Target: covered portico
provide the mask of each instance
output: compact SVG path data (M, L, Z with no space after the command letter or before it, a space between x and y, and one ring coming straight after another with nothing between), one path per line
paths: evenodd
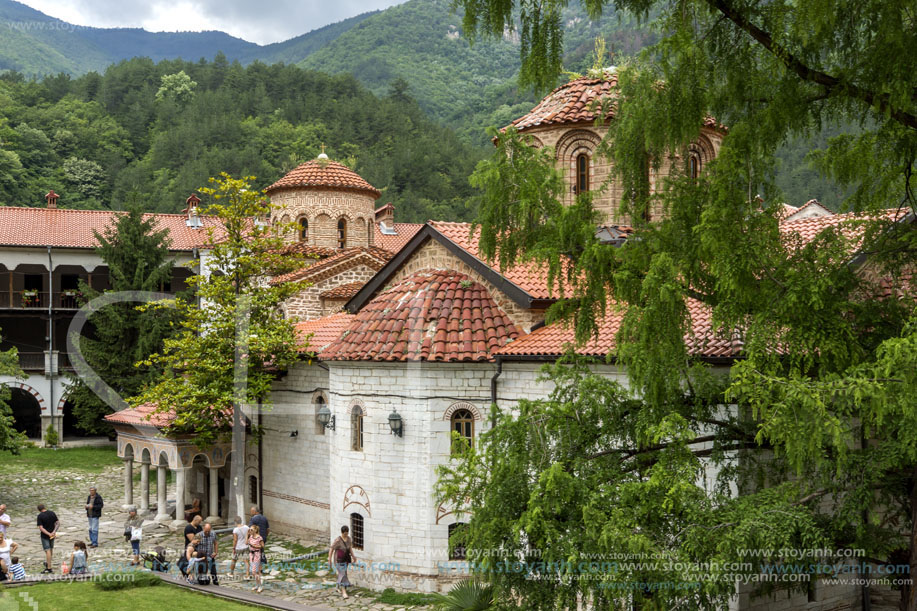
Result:
M156 412L153 405L142 405L135 408L126 409L106 417L116 430L118 455L124 462L125 505L136 505L141 516L151 513L150 492L150 469L156 469L156 513L153 520L179 527L185 524L184 511L190 499L200 498L202 517L213 524L224 524L228 519L226 496L228 487L231 452L230 443L218 443L204 450L194 445L189 438L168 436L162 431L175 417L168 412ZM139 503L134 496L134 462L139 462L140 476ZM168 472L172 472L175 485L171 501L175 509L170 508L168 493Z

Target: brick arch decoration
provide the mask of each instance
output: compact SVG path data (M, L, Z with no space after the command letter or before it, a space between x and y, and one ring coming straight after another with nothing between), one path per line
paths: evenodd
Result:
M8 383L8 387L12 389L20 389L32 395L36 399L43 414L47 412L47 408L45 400L37 390L29 385L21 382Z
M688 146L689 155L691 152L699 155L702 168L715 157L715 150L713 145L709 138L704 135L701 135Z
M590 154L590 160L596 149L601 141L601 137L593 131L582 129L575 129L567 132L559 139L555 149L556 159L559 161L571 161L575 156L581 152L586 152Z
M368 495L364 489L358 485L351 485L344 493L342 511L346 511L349 506L355 505L363 508L370 517L372 517L370 502Z
M347 410L347 414L351 415L356 407L359 407L362 411L362 415L365 416L367 415L367 411L365 405L362 400L358 399L354 399L350 404Z
M320 397L324 400L324 404L330 407L329 399L326 392L322 390L317 390L312 393L312 397L311 402L315 405L319 397Z
M482 421L483 417L478 408L473 404L465 402L458 402L449 406L445 411L443 417L444 420L449 421L455 412L462 409L468 410L473 416L476 421Z

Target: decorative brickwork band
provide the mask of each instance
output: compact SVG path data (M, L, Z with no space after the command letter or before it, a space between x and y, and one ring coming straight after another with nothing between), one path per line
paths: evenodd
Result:
M370 502L367 494L361 486L353 485L345 492L343 503L343 510L346 510L349 505L357 505L363 508L371 518Z
M271 491L264 489L262 492L263 496L268 497L276 498L315 507L321 509L330 510L330 504L301 498L286 494Z
M472 413L475 420L480 421L484 419L477 407L470 403L464 402L458 402L449 406L444 413L443 419L448 421L457 410L464 409Z
M44 399L37 390L30 386L25 383L15 383L9 384L10 387L19 389L29 393L36 399L39 405L42 412L46 412L47 410Z

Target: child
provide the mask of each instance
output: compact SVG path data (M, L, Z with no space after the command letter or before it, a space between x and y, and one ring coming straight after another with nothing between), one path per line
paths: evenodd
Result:
M81 541L74 542L74 548L71 554L70 563L70 569L69 573L72 575L86 574L87 570L88 552L85 543Z
M210 585L210 578L207 571L208 560L206 554L203 552L196 552L196 559L197 561L194 567L197 572L197 581L198 585Z
M23 580L26 578L26 574L25 570L23 566L19 561L18 555L11 558L11 564L9 568L9 573L13 581Z
M252 588L259 592L263 590L261 570L262 556L264 545L263 539L260 534L258 525L252 525L248 532L249 558L249 568L251 573L255 579L255 586Z

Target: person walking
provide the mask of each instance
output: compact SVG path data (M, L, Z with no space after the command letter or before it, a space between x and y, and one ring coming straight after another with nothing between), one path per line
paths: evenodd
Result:
M11 557L12 553L14 553L18 546L13 540L6 537L6 532L0 532L0 572L6 575L13 563Z
M347 565L356 561L352 548L352 541L349 535L349 527L345 525L341 527L341 535L334 540L329 550L328 562L332 569L336 571L337 575L336 586L340 588L343 599L348 599L346 588L351 586L347 576Z
M41 572L45 574L52 573L52 563L54 543L60 523L58 518L53 511L46 509L45 504L39 504L37 507L38 512L37 521L42 547L45 553L45 569Z
M143 518L138 515L136 508L132 506L129 511L129 515L125 524L125 536L128 537L132 548L132 557L131 566L141 565L140 556L140 546L142 539L142 530Z
M7 506L4 504L0 504L0 532L6 533L8 528L11 526L11 519L6 510Z
M98 538L99 522L101 515L104 502L101 496L97 492L96 487L90 487L85 507L89 523L89 548L98 548Z
M246 559L249 549L247 543L249 527L242 523L242 518L238 516L234 520L235 526L232 532L233 538L233 547L232 558L229 573L231 578L234 574L234 570L237 560L241 558L241 562L245 568L245 579L251 579L250 566Z
M69 568L69 575L75 575L84 574L88 572L88 553L86 544L82 541L78 541L74 543L73 550L70 557Z
M255 580L255 585L252 587L259 593L263 591L261 572L261 568L264 545L264 541L260 534L260 529L257 524L249 527L247 543L249 547L249 569L251 574Z
M197 551L204 555L206 564L204 570L209 571L210 577L210 583L213 585L218 585L217 568L217 563L218 543L216 535L213 531L210 522L204 524L203 529L199 536L200 540ZM206 577L202 582L206 585Z
M260 509L256 506L252 506L250 509L251 518L249 526L259 526L260 535L266 545L269 533L269 524L267 518L261 514Z

